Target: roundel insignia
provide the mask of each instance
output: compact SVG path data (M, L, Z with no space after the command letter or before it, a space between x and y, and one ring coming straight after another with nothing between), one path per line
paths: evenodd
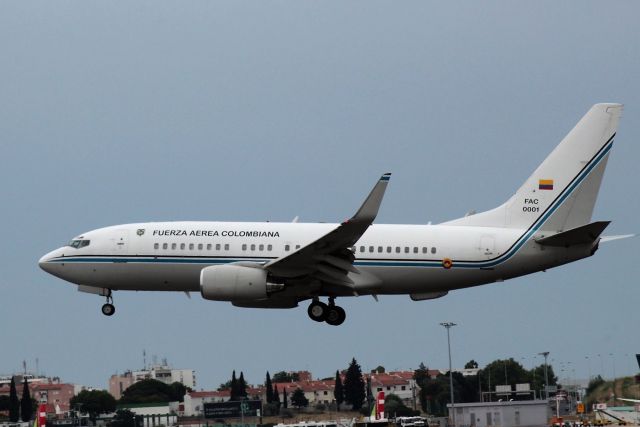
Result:
M446 269L450 269L453 265L453 263L451 259L449 258L444 258L442 262L443 267Z
M137 231L137 235L140 236L144 235L145 231L145 229L138 229Z

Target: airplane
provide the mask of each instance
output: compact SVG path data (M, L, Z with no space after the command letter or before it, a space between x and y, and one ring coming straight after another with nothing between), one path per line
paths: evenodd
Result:
M454 290L502 281L555 267L592 256L603 242L632 236L600 236L610 221L590 221L623 106L615 103L601 103L593 106L513 195L503 204L493 209L435 225L373 224L391 176L388 172L381 176L356 213L349 219L341 223L260 222L153 222L117 225L90 231L73 238L69 244L46 254L39 261L39 266L46 272L77 285L79 290L107 297L101 311L108 316L114 315L113 290L200 292L206 300L227 301L238 307L285 309L297 307L300 302L310 300L307 312L312 320L333 325L343 324L346 311L335 303L336 298L370 295L409 295L414 302L439 298Z

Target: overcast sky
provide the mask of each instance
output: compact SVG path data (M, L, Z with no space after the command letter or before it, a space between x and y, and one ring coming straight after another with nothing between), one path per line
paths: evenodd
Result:
M553 270L501 283L453 292L437 301L413 302L406 296L340 299L349 316L340 328L309 321L305 303L293 310L242 309L177 293L115 292L116 315L109 319L100 313L103 298L77 292L75 287L38 269L38 257L85 231L113 224L158 220L291 221L340 221L352 215L382 172L394 172L377 223L435 223L496 206L513 193L594 102L622 102L625 109L593 218L612 221L608 235L639 232L640 35L638 2L539 1L535 2L384 2L368 1L0 2L0 194L3 229L0 283L0 374L19 371L24 359L32 370L38 357L41 372L88 386L107 387L110 374L143 367L143 350L179 368L196 369L199 388L210 389L229 378L232 370L243 371L249 383L263 382L265 371L309 369L316 377L331 376L355 357L364 368L413 369L422 361L431 368L447 368L446 332L438 323L452 320L452 356L455 367L475 358L482 366L495 359L513 357L528 368L543 361L533 355L546 350L561 376L618 375L637 372L639 309L637 238L603 245L595 257Z

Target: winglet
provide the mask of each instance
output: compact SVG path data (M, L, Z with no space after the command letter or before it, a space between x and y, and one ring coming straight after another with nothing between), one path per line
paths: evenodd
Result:
M364 202L356 213L348 222L363 222L372 223L376 217L384 195L388 183L390 179L391 173L384 173L375 185Z

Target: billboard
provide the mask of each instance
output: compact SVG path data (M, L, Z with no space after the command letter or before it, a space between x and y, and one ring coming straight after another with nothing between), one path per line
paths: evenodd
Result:
M232 401L213 403L204 403L203 408L204 418L219 418L223 419L228 418L239 418L243 416L250 417L260 416L261 412L262 402L259 400L246 400L242 401Z

